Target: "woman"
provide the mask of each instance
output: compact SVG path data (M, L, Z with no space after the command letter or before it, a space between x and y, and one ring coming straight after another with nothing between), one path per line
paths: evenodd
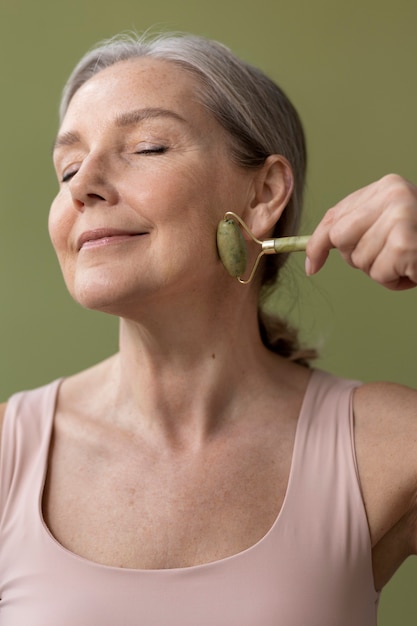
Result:
M215 241L216 226L227 210L241 215L258 238L295 232L299 218L305 170L304 138L298 116L284 94L267 78L216 43L188 36L151 41L115 40L87 54L74 71L63 94L61 123L53 155L60 188L51 208L49 230L69 291L82 306L120 316L120 351L87 371L13 397L4 408L1 459L0 617L2 625L163 625L362 626L375 624L378 593L407 556L416 552L416 391L389 384L360 385L308 367L308 357L282 322L257 312L260 293L275 280L282 258L268 257L253 283L244 287L227 274L218 258ZM401 289L417 285L417 188L397 176L388 176L345 199L324 216L307 249L307 274L319 271L330 249L336 246L348 262L388 288Z

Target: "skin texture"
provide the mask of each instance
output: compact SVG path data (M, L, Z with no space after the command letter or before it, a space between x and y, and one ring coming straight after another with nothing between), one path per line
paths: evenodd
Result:
M69 292L83 306L120 316L120 351L113 357L64 381L60 388L43 507L45 520L56 538L69 549L96 562L125 567L148 568L181 567L223 558L251 546L268 532L280 509L285 495L298 416L310 372L266 350L260 339L257 318L257 285L242 287L226 273L217 256L215 241L216 226L227 210L238 212L258 238L265 238L281 215L293 187L290 165L279 156L270 156L258 171L235 167L229 157L227 137L212 117L195 100L193 78L169 63L148 59L121 62L91 78L73 97L59 133L54 158L60 189L51 207L49 230ZM355 431L359 470L373 548L375 586L379 590L409 553L416 552L416 392L393 384L364 385L355 393ZM391 176L357 192L329 211L311 238L307 251L307 274L319 271L332 247L337 247L346 260L391 289L416 285L416 239L407 235L417 229L417 195L415 187L399 177Z

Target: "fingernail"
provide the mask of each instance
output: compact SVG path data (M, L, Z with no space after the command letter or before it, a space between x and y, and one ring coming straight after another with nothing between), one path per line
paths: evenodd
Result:
M305 271L307 276L310 276L312 272L311 269L311 262L309 258L307 257L306 256L305 265Z

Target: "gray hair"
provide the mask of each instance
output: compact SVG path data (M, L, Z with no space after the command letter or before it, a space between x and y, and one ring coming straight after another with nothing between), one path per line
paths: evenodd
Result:
M282 89L260 70L235 56L226 46L218 42L189 34L164 34L153 37L142 35L131 34L117 36L100 44L85 55L74 69L63 91L60 109L61 122L72 98L83 84L100 71L121 61L144 57L149 57L173 63L193 75L196 80L196 97L225 130L228 137L231 157L237 165L247 168L261 167L269 155L278 154L286 157L292 169L294 178L293 193L273 233L275 237L295 234L299 226L306 170L306 147L303 129L298 113ZM286 254L265 256L261 284L266 288L273 285L286 259Z

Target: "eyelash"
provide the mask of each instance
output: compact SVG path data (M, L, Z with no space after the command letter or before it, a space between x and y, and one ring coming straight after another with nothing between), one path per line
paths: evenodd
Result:
M136 151L137 154L162 154L168 150L165 146L158 146L153 148L141 149Z
M64 183L68 182L76 174L78 170L71 170L63 175L61 178L61 182Z
M157 146L157 147L138 150L137 149L136 154L146 155L159 154L164 154L167 150L167 146ZM75 176L78 170L73 170L64 174L61 178L61 183L66 183L70 181L73 176Z

